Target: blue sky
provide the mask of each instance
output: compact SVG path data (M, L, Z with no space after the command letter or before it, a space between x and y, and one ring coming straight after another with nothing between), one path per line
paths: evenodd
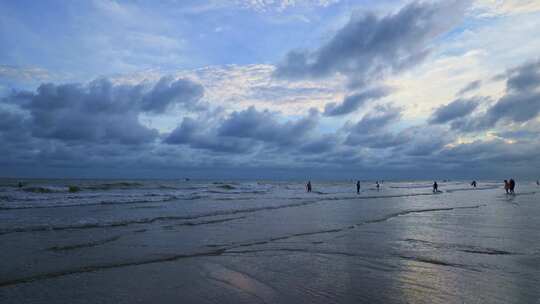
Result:
M0 1L0 143L2 176L77 177L135 177L172 178L190 176L214 178L424 178L447 177L476 178L518 176L534 179L540 160L536 152L540 144L540 57L540 3L530 0L499 1L495 0L409 1L279 0L144 1Z

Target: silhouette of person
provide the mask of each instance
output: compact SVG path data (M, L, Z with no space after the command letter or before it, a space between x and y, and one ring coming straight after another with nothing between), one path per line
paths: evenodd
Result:
M510 189L509 182L506 180L504 180L504 187L506 194L509 194L509 187Z
M23 187L23 183L19 181L18 183L18 187L21 188Z
M308 183L306 185L307 192L312 192L312 188L311 181L308 181Z
M475 189L477 187L477 183L474 179L471 184Z
M537 180L536 182L537 186L540 186L540 180Z
M433 186L433 193L439 192L438 191L438 185L436 181L434 181Z
M380 185L378 181L376 181L376 186L378 192L380 188Z
M357 194L361 193L360 192L360 181L358 180L356 184Z
M515 181L512 179L510 179L509 182L509 189L511 194L514 194L515 185Z

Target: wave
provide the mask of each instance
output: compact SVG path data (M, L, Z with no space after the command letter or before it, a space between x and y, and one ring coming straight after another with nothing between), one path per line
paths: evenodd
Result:
M477 209L486 205L472 205L470 206L463 206L443 208L413 209L400 211L400 212L393 213L377 218L350 225L327 229L310 231L291 234L286 234L281 236L241 243L233 243L218 245L207 245L210 247L228 246L230 248L250 247L256 245L266 244L277 241L286 240L298 237L310 236L322 234L337 233L358 228L358 227L366 225L384 222L396 217L403 216L408 214L417 213L435 212L456 210L463 209Z
M210 198L210 196L206 195L177 196L173 195L168 195L162 199L150 200L146 199L122 201L102 201L91 203L78 203L68 204L46 205L17 206L12 207L4 206L0 206L0 210L9 210L32 209L64 208L83 207L110 205L127 205L134 204L157 203L179 200L180 201L189 201ZM33 199L15 199L10 197L6 197L6 201L35 201L54 200L59 198ZM93 196L68 196L67 199L85 199L101 197L104 195L97 195ZM146 194L142 197L156 197L163 196L165 195L150 194ZM124 197L124 195L116 195L112 197ZM238 198L238 200L242 200L242 198ZM226 201L230 199L222 199ZM215 200L220 200L219 198Z
M221 184L215 187L228 190L232 190L237 189L236 187L229 184Z
M156 188L160 189L177 190L199 190L206 189L209 187L205 186L198 186L180 187L168 185L160 185Z
M22 191L34 193L56 193L67 192L68 190L68 188L51 187L39 186L35 186L37 187L26 187L22 188Z
M433 193L418 193L416 194L388 195L378 196L362 196L340 197L328 197L320 199L303 201L296 203L282 205L258 207L241 209L224 210L194 215L176 216L167 216L106 223L97 223L77 225L55 226L48 226L26 227L0 230L0 235L3 234L19 232L31 232L57 230L80 229L84 229L104 227L110 227L125 226L133 224L143 224L152 223L157 221L176 220L188 220L206 217L237 214L258 212L260 211L299 207L328 201L354 199L367 199L388 198L427 195L437 195ZM159 201L150 201L146 200L122 202L102 202L87 204L80 204L49 206L7 207L0 207L2 210L11 209L51 208L59 208L87 206L106 205L115 205L134 204L153 203L179 199L178 197L172 197ZM371 220L377 222L386 220L393 217L415 212L422 212L441 211L466 208L472 207L449 207L447 208L435 208L419 210L406 210L395 214L391 214L386 218ZM479 208L479 205L474 208Z
M223 194L264 194L269 192L262 190L241 191L229 191L209 190L204 191L208 193Z
M448 193L451 193L461 191L468 191L485 190L489 190L501 188L502 187L496 186L484 186L486 187L481 187L473 188L475 187L465 188L460 188L444 190Z
M419 243L433 248L440 249L444 249L455 250L468 253L480 254L493 255L516 255L520 253L518 253L486 247L483 247L463 244L447 243L435 242L423 240L415 239L409 239L411 238L403 240L412 243Z
M321 201L330 200L352 200L359 199L357 200L374 199L399 198L404 197L424 196L439 195L443 193L441 192L436 193L430 192L427 192L423 193L417 193L401 194L379 195L373 195L365 196L359 195L338 197L326 197L321 199Z
M0 210L34 209L83 207L109 205L125 205L134 204L157 203L172 201L176 200L183 201L187 201L205 199L220 201L249 200L257 199L253 196L247 197L236 197L232 196L222 197L211 197L213 196L198 193L187 196L169 195L164 195L149 193L150 194L135 195L132 197L155 197L164 196L164 198L159 200L139 199L124 201L103 201L88 203L77 203L69 204L47 205L15 206L14 207L4 206L0 206ZM317 202L355 200L378 199L437 195L444 194L441 192L437 193L429 192L401 194L377 195L360 195L332 196L332 193L318 192L312 193L321 196L316 199ZM225 191L209 190L203 192L208 193L228 194L230 195L241 194L262 194L267 192L262 190L246 191ZM3 196L3 201L37 201L54 200L58 199L57 197L39 198L14 198L7 196ZM67 199L85 199L102 197L104 195L75 195L71 196L66 196ZM291 200L303 200L310 199L309 193L304 196L299 196L285 197L282 199ZM515 195L529 195L536 194L536 192L531 192L527 193L521 193ZM109 195L112 197L125 197L126 195L117 194L119 195ZM292 205L302 205L305 203L300 203Z
M82 189L91 190L100 190L123 189L127 189L136 188L144 186L144 184L135 182L116 182L114 183L106 183L90 185L86 184L71 185L63 186L30 186L22 188L23 191L37 193L44 193L67 192L76 192L84 190Z
M68 204L48 205L38 206L34 205L30 206L0 207L0 210L9 210L32 209L38 209L61 208L86 207L95 206L125 205L137 204L158 203L166 202L176 200L184 200L184 198L180 198L175 196L170 196L160 200L148 200L144 199L140 200L118 201L103 201L92 203L82 203ZM192 198L186 198L186 200L190 200Z
M203 221L192 221L180 223L179 224L166 226L166 228L172 228L178 226L196 226L213 224L226 222L233 221L246 218L246 216L242 216L240 217L236 217L219 219Z
M26 197L18 197L11 195L5 196L5 199L11 201L19 201L26 202L39 201L39 202L43 201L47 201L63 199L73 200L78 199L90 199L106 197L110 198L118 197L122 198L131 197L152 197L166 196L168 197L172 195L168 194L149 193L143 194L132 194L134 195L126 194L91 194L85 193L87 194L69 195L60 197L56 196ZM63 191L58 191L59 194Z
M190 253L170 255L154 258L136 260L125 262L102 264L98 264L83 266L76 268L62 270L54 272L43 273L21 278L0 281L0 287L4 287L48 279L77 274L86 273L118 268L165 262L172 262L181 259L208 256L218 256L224 253L224 249L218 249L214 250Z
M116 240L120 239L120 236L116 236L114 237L113 237L101 240L93 241L85 243L71 245L63 246L55 246L47 248L48 251L65 251L72 250L97 246L116 241Z
M437 259L429 257L416 256L398 255L397 256L397 257L408 260L435 265L439 266L452 267L477 271L479 271L465 264L453 263Z
M127 226L135 224L146 224L163 221L191 220L200 218L209 217L257 212L265 210L272 210L296 207L317 203L317 201L309 201L293 204L261 207L242 209L225 210L193 215L177 216L164 216L149 218L137 219L113 222L95 223L88 223L76 225L66 225L54 226L46 225L15 228L0 230L0 235L3 235L13 233L38 232L45 231L70 230L116 227Z
M471 206L466 206L452 207L434 208L420 209L416 209L406 210L390 214L380 218L367 221L364 223L374 223L383 222L399 216L402 216L407 215L413 213L436 212L441 211L449 211L461 209L477 209L481 207L487 205L475 205Z
M102 190L121 189L127 189L136 188L144 186L144 184L137 182L114 182L112 183L104 183L92 185L82 186L82 188L90 190Z
M213 200L220 201L240 201L251 200L255 200L259 198L255 197L219 197L217 198L212 198Z
M413 185L409 186L389 186L389 188L400 189L419 189L428 188L432 188L432 185Z

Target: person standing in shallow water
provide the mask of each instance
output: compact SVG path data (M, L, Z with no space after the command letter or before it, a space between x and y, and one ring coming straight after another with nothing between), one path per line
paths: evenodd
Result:
M312 192L312 188L311 181L308 181L308 183L306 185L307 192Z
M379 191L380 187L379 181L376 181L376 187L377 191Z
M515 188L515 181L512 179L510 179L509 182L509 188L510 194L515 194L514 190Z
M437 193L438 191L438 185L436 181L434 181L433 188L433 193Z
M509 184L507 180L504 180L504 187L506 194L509 194Z
M357 194L361 193L360 192L360 181L358 180L356 184Z
M474 179L471 184L475 189L477 187L477 183Z

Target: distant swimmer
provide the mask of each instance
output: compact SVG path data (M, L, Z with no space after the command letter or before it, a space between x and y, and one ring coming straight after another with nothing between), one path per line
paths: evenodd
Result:
M509 189L511 194L514 194L515 185L516 185L515 181L512 179L510 179L509 182Z
M474 179L471 184L471 187L472 185L475 189L477 187L477 183Z
M18 183L18 187L21 188L23 187L23 183L19 181Z
M376 181L376 186L378 192L380 188L380 186L379 181Z
M358 195L360 192L360 181L358 180L356 184L357 192Z
M312 188L311 181L308 181L308 183L306 185L307 192L312 192Z
M433 186L433 193L437 193L438 191L438 185L436 181L434 181Z
M506 180L504 180L504 187L506 194L510 194L509 193L510 186L508 181Z

